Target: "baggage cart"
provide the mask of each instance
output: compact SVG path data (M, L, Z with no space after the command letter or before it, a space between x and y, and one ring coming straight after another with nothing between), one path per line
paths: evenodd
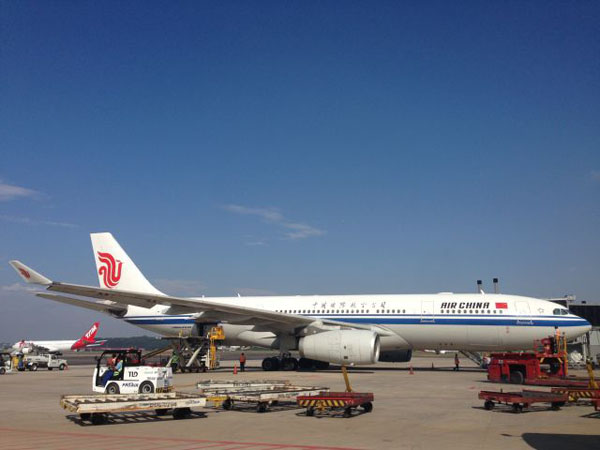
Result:
M204 407L206 403L206 397L202 395L178 392L171 392L167 393L139 394L91 395L62 395L60 402L61 407L73 413L79 414L81 420L89 421L93 424L101 424L106 422L109 415L123 413L146 411L155 411L157 415L162 416L171 412L175 419L182 419L188 417L191 413L191 408Z
M352 416L352 410L361 407L365 413L369 413L373 410L374 393L361 393L353 391L350 383L346 366L342 365L341 369L346 387L346 392L322 392L312 395L304 395L297 398L298 405L302 407L306 407L306 416L314 416L316 411L322 413L327 410L331 411L344 409L343 415L346 419Z
M298 405L302 407L306 407L306 416L312 416L317 412L323 412L326 410L344 410L343 416L347 418L352 416L352 410L361 407L365 413L371 412L373 408L374 394L370 393L346 392L321 392L315 395L304 395L297 398Z
M480 391L478 398L485 400L484 407L487 410L492 410L496 403L502 404L511 405L514 413L521 413L524 408L528 408L534 403L551 403L551 410L558 410L568 402L568 395L563 393L555 393L543 391L524 390L520 392L510 392Z
M581 399L592 399L596 397L600 396L600 389L586 388L559 387L553 387L551 390L552 393L559 394L567 394L569 402L576 402Z
M325 387L297 386L291 384L286 380L231 381L214 381L210 380L206 382L201 382L197 384L200 393L206 396L207 400L217 407L221 406L227 410L233 409L236 403L255 404L257 412L266 412L270 406L284 403L291 404L295 404L298 396L315 394L321 392L330 390Z

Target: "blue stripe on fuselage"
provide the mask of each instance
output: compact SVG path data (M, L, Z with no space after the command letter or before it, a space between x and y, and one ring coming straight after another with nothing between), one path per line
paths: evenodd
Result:
M535 316L477 316L473 315L453 316L381 316L359 317L348 315L331 315L329 316L307 316L322 319L329 319L349 323L358 323L378 325L413 325L417 324L430 325L434 324L441 325L470 325L493 326L523 326L560 327L585 326L590 324L585 320L577 317L556 319L551 317ZM191 325L195 322L194 318L187 316L165 317L139 316L137 317L127 317L123 320L135 325L168 325L187 324Z

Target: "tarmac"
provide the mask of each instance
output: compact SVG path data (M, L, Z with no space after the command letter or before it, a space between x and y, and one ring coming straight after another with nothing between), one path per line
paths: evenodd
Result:
M170 416L159 417L149 413L128 413L101 425L92 425L60 407L59 400L62 394L91 394L92 365L73 366L64 371L15 372L0 377L0 448L21 449L104 449L108 448L147 449L333 449L446 449L450 448L471 449L542 449L567 448L600 449L600 414L588 405L567 405L559 411L552 411L544 403L516 415L509 407L497 407L491 411L483 410L483 401L476 398L480 390L521 390L518 386L487 383L485 373L463 357L460 372L452 371L453 359L446 356L418 356L409 363L385 363L374 366L350 369L350 380L355 391L375 393L374 411L343 418L341 414L307 417L303 408L281 405L261 414L254 408L237 408L231 411L209 408L196 410L190 419L175 420ZM329 387L333 390L345 390L340 370L309 372L262 372L259 360L250 360L244 373L232 374L232 361L225 361L219 370L202 374L175 374L176 390L195 392L195 382L208 379L236 379L240 380L289 379L293 384Z

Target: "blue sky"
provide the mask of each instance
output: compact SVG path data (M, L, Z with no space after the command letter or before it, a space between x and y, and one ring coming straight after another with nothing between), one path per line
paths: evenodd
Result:
M32 2L3 2L0 18L0 300L2 304L0 339L75 337L100 317L104 336L144 333L139 329L93 313L38 299L27 293L6 261L18 258L56 280L97 284L88 233L110 230L151 281L171 293L189 295L359 293L473 292L476 279L501 278L502 291L542 297L573 293L581 300L600 301L600 244L600 5L596 2L245 2Z

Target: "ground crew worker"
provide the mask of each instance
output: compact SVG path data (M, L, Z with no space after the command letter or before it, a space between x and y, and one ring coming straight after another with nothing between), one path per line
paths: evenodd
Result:
M179 363L179 355L178 357L177 353L173 353L171 360L171 366L173 373L175 373L178 367Z
M458 353L455 353L454 362L455 366L453 370L455 371L459 371L459 367L460 361L458 355Z
M113 374L113 379L118 379L121 372L123 368L123 361L120 357L116 362Z
M240 369L243 373L245 371L246 357L244 353L242 352L239 359L240 363Z
M116 356L113 352L112 356L107 359L107 370L103 373L101 381L102 385L102 386L106 386L107 382L112 378L115 370Z

